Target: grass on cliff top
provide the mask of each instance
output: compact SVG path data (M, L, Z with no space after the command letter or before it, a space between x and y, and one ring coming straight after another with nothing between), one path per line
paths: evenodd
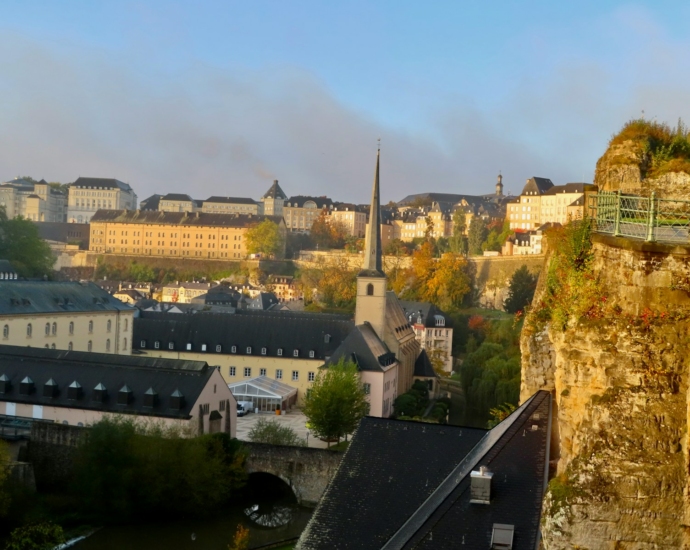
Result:
M611 137L609 148L629 142L632 142L640 146L645 157L649 158L649 163L644 163L639 167L643 170L642 177L658 177L666 173L675 172L684 172L690 174L690 131L680 118L675 129L664 122L660 122L643 119L634 119L627 122L619 132ZM609 160L608 165L625 164L636 164L637 160L633 158L626 160L619 155Z

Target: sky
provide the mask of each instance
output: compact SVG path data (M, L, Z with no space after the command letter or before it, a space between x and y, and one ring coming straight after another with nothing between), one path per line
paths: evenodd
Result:
M381 189L383 201L398 200L411 193L434 192L480 194L491 193L500 170L506 191L518 194L528 177L549 177L555 184L592 180L595 165L611 137L627 120L643 116L675 124L679 117L690 120L690 2L528 1L471 2L454 0L240 1L61 1L3 0L0 4L0 181L21 175L68 183L80 176L113 177L130 183L141 200L154 193L187 193L200 200L212 195L261 197L276 178L288 196L304 194L360 203L369 202L378 138L381 142Z

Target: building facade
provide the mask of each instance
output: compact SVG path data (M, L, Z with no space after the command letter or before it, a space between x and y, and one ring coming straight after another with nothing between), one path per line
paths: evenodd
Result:
M157 210L164 212L192 212L196 211L195 202L189 195L183 194L169 193L159 198ZM147 205L149 204L149 200L147 198ZM142 204L142 210L144 209Z
M420 344L421 349L425 349L432 363L438 360L443 362L443 370L451 374L453 370L452 343L453 339L453 319L431 303L427 302L399 301L415 333L415 337Z
M66 212L67 198L65 194L59 190L52 187L44 180L37 182L30 181L22 178L17 178L11 181L0 184L0 207L4 207L8 218L22 217L37 222L66 222Z
M79 177L69 188L67 217L69 222L78 223L88 223L99 209L121 210L135 210L137 206L137 196L129 184L110 178L101 178Z
M337 223L346 229L347 235L359 238L364 237L366 232L367 218L367 213L356 209L356 205L346 204L337 204L329 213L329 221L333 223Z
M12 280L14 281L0 281L0 326L2 330L0 344L6 345L127 355L131 354L134 309L127 306L93 283Z
M283 216L283 210L284 204L287 199L287 195L283 191L279 185L278 180L274 180L273 184L260 200L263 205L263 214L273 216Z
M323 209L330 213L333 208L333 202L330 198L324 197L294 196L286 200L283 207L283 215L287 230L291 232L309 233L314 222L319 216Z
M101 210L91 218L91 229L90 250L94 252L119 254L206 259L243 259L247 256L246 239L246 230L268 218L275 222L284 234L285 228L282 218L235 214L213 214L205 213L105 210Z
M251 198L233 197L229 197L211 196L203 202L201 211L209 213L233 213L263 215L263 203L255 201Z

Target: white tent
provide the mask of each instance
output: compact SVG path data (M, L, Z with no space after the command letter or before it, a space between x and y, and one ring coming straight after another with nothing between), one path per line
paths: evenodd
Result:
M237 401L251 401L253 405L252 408L257 408L261 411L275 411L278 407L282 410L287 410L294 405L297 399L297 389L276 380L270 379L265 376L261 376L248 380L234 383L228 385L232 393Z

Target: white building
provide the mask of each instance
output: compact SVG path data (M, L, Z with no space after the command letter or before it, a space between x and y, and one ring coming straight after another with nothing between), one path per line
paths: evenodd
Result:
M64 193L52 187L44 180L37 182L30 181L22 178L17 178L11 181L0 184L0 207L4 207L8 218L14 218L20 216L34 221L45 222L66 222L66 205L67 199Z
M80 177L70 185L67 218L70 223L89 223L94 214L100 209L115 210L135 210L137 206L137 196L128 184L112 178L98 178Z

